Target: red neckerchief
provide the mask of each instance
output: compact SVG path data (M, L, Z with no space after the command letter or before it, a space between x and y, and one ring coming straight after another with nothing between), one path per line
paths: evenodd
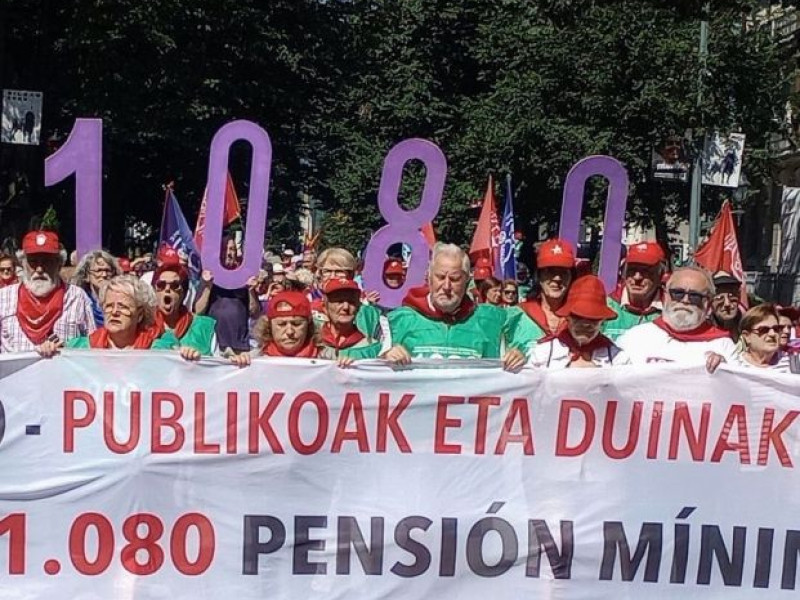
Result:
M138 329L136 337L132 346L133 349L149 349L157 338L161 335L162 331L157 325L152 325L142 329ZM93 332L89 337L90 347L94 349L107 349L112 348L109 334L106 328L102 327Z
M585 345L581 345L575 340L565 323L563 324L556 333L549 334L538 341L539 344L554 340L558 340L569 349L570 357L570 363L582 357L586 360L591 361L595 351L609 348L614 345L611 340L602 334L599 334Z
M548 324L547 316L542 307L540 300L531 300L521 303L518 305L541 329L549 334L556 334L559 329L551 330ZM562 317L561 319L559 327L564 326L564 320Z
M176 337L180 339L186 334L193 320L193 315L185 306L181 306L179 310L179 316L173 330ZM164 316L161 310L156 311L155 323L156 327L160 328L162 332L166 330L167 326Z
M66 287L62 282L45 298L35 296L24 284L20 284L18 290L18 302L16 314L19 324L27 337L36 345L42 344L53 331L55 323L63 312Z
M434 307L429 302L429 296L430 292L428 286L419 286L421 287L412 288L403 300L403 306L409 307L431 319L452 323L460 322L467 319L474 312L476 305L469 296L465 294L457 310L453 313L445 313Z
M293 354L285 353L274 341L270 341L266 346L262 348L262 354L266 356L279 357L313 358L317 357L318 351L317 347L313 342L313 340L309 340L306 344Z
M7 287L14 284L19 283L19 279L15 274L10 280L4 282L4 281L0 280L0 289Z
M324 345L340 350L354 346L363 340L366 336L354 327L353 332L343 338L337 336L329 322L324 324L321 330L321 340Z
M665 331L676 340L685 342L708 341L725 338L730 338L729 332L719 328L706 321L696 328L689 331L675 331L661 316L653 321L656 326Z

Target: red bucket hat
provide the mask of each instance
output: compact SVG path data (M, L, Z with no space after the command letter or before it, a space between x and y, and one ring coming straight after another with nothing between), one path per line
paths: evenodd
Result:
M27 254L45 254L56 255L60 254L60 248L59 239L56 233L49 231L30 231L24 237L22 243L22 250Z
M270 319L278 317L298 317L311 318L311 306L307 297L304 293L295 291L284 291L276 294L270 299L267 311L267 317Z
M608 307L605 290L602 282L597 276L589 274L576 279L569 290L566 302L556 313L559 317L566 317L571 315L588 319L601 320L617 318L617 313Z
M545 241L540 247L536 256L537 269L552 267L567 268L574 268L575 264L575 255L572 246L569 242L556 238Z
M660 245L655 242L643 242L636 244L630 245L627 250L626 260L626 264L639 264L649 266L655 266L667 260L663 250Z

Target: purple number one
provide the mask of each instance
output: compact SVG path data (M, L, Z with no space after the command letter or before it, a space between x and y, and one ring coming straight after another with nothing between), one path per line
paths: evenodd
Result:
M54 186L75 173L76 223L76 246L79 257L102 247L102 119L77 119L65 144L56 152L45 160L44 173L44 186Z
M381 297L380 305L390 308L399 306L409 289L424 282L430 250L421 228L432 221L439 211L446 177L447 165L445 156L435 143L421 139L407 139L395 145L386 156L378 193L379 210L387 224L373 235L366 247L363 276L365 289L379 292ZM404 163L414 159L420 160L425 166L426 174L420 204L415 210L404 210L398 202ZM398 289L392 289L386 286L383 280L383 267L389 246L401 242L411 245L411 256L404 285Z
M586 181L591 177L600 175L608 179L608 186L599 271L599 276L609 294L615 288L618 279L619 265L622 249L622 239L628 191L628 173L622 164L611 156L597 156L585 157L573 166L566 178L561 213L559 237L571 243L577 249L583 205L584 192Z
M268 209L268 198L272 151L271 141L266 131L253 122L241 120L226 124L220 128L213 138L210 150L206 215L206 234L201 252L202 267L213 272L215 284L222 288L233 289L244 287L249 277L257 275L261 265ZM229 151L233 143L243 139L252 145L252 155L247 213L247 228L244 241L243 262L238 268L231 270L225 268L221 262L221 245L225 203L225 188L227 179Z

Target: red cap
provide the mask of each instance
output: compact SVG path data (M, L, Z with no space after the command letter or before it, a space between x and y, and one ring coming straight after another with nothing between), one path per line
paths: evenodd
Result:
M175 272L179 277L181 281L186 281L189 277L188 269L183 265L178 262L162 262L155 270L152 280L153 284L159 280L161 274L168 271Z
M384 264L383 271L384 275L404 275L405 271L401 260L395 258L391 258L386 260Z
M639 264L649 266L655 266L665 261L666 257L663 250L660 245L655 242L641 242L643 243L634 244L628 247L627 254L625 259L627 264Z
M174 248L167 246L162 246L158 251L156 258L157 262L163 264L180 264L180 260L178 252Z
M120 257L116 259L123 274L127 274L131 272L131 263L129 259L125 257Z
M267 310L267 317L271 319L278 317L298 317L311 318L311 306L307 297L304 293L295 291L283 291L276 294L270 299Z
M572 284L569 290L565 304L555 313L559 316L564 317L571 315L588 319L603 320L616 318L617 313L608 307L605 290L602 281L595 275L589 274L576 279Z
M537 255L537 269L552 267L569 268L574 268L575 264L575 255L571 243L555 238L546 241L540 246Z
M356 292L360 295L360 289L357 283L353 279L339 278L330 279L325 285L324 292L327 295L338 291L347 290Z
M473 279L476 281L484 280L492 276L492 269L489 267L485 267L481 266L474 269L473 275Z
M56 233L49 231L30 231L24 237L22 243L22 250L27 254L47 254L56 255L60 254L60 247L58 237Z

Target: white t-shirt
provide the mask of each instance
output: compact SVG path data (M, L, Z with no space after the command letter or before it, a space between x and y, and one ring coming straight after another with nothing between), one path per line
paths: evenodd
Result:
M673 338L668 332L651 322L638 325L628 330L616 340L616 344L625 354L631 365L664 362L670 362L691 365L704 364L707 352L714 352L721 355L729 362L733 361L736 349L732 340L727 337L710 340L682 341Z
M543 343L534 345L530 352L529 364L535 367L551 369L567 369L571 362L569 347L556 338ZM611 367L612 365L625 364L626 360L625 356L620 352L620 348L612 344L610 347L594 350L591 359L593 363L599 367Z
M783 373L790 373L789 355L780 351L776 358L772 364L762 367L755 365L744 358L741 352L737 352L732 362L736 365L747 368L761 369L768 371Z

